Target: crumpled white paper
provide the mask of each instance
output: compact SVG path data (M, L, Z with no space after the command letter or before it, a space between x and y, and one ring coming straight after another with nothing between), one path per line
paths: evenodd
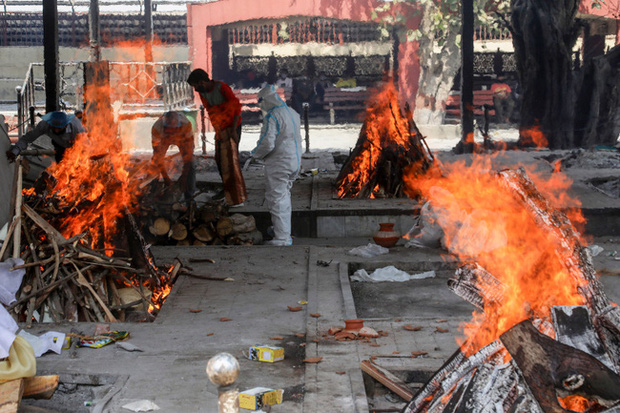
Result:
M0 302L6 305L9 305L16 301L15 295L21 284L26 271L24 268L11 271L14 266L23 265L24 261L19 258L10 258L5 261L0 263Z
M0 359L8 358L9 354L9 350L11 347L16 336L15 334L18 329L18 325L12 317L5 308L4 306L0 305Z
M368 258L380 255L389 253L389 249L376 244L370 243L367 245L354 248L347 253L353 255L364 257Z
M65 333L55 332L53 331L47 332L39 336L34 335L22 330L18 335L27 340L34 350L34 355L38 358L50 350L60 355L61 353L65 337Z
M123 408L131 411L138 412L145 411L160 410L160 407L153 402L149 400L140 400L133 402L129 403L122 406Z
M587 247L590 250L592 257L595 257L605 250L601 247L597 245L591 245Z
M417 274L410 274L404 271L400 270L393 266L387 266L389 267L380 268L369 274L366 270L362 269L355 272L351 277L351 281L381 282L387 281L392 282L402 282L417 279L431 278L435 277L435 271L429 271Z

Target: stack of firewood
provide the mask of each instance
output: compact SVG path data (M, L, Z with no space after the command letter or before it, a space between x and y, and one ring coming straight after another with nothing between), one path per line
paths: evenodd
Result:
M13 213L5 240L0 251L0 261L5 261L10 257L14 258L12 270L26 270L14 302L6 307L18 320L26 323L52 321L80 321L105 322L124 321L128 318L139 320L151 320L165 298L159 292L171 286L180 269L180 264L167 271L155 267L150 253L143 240L137 254L118 250L95 249L90 247L88 234L83 233L67 239L52 225L64 215L61 211L49 213L50 205L42 202L42 197L33 195L22 198L21 183L21 167L17 166L11 201L11 209ZM131 221L134 234L138 228L129 212L126 220ZM16 259L24 260L23 264Z
M142 202L150 207L141 209L147 231L153 238L149 240L154 244L187 246L192 245L252 245L262 243L262 233L256 229L256 222L252 215L235 214L229 215L227 208L220 203L214 202L209 202L197 209L193 204L188 208L177 202L173 203L168 209L163 205L155 205Z
M27 205L23 205L21 221L22 242L19 256L25 263L21 265L15 265L12 270L25 269L26 273L16 296L17 300L6 308L15 313L19 321L23 321L29 324L33 321L81 321L104 322L124 321L128 310L132 311L139 310L143 318L150 318L149 307L159 305L152 297L151 289L161 288L165 275L153 267L149 269L133 268L131 258L110 257L100 252L87 247L83 241L84 234L67 239L32 209Z

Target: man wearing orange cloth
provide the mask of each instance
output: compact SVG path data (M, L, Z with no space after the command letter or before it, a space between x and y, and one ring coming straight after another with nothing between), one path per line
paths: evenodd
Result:
M223 82L212 80L203 69L194 69L186 81L198 92L202 102L208 113L210 121L215 130L215 158L222 181L227 204L231 207L242 206L247 197L245 183L239 163L238 148L241 132L241 104L229 86Z

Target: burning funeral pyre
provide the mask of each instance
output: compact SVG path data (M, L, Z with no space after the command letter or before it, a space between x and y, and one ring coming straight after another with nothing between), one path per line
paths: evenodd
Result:
M398 94L392 82L387 82L382 90L373 95L367 105L366 116L356 145L337 177L338 197L343 198L381 198L402 197L404 193L403 176L416 176L424 173L433 165L433 157L422 135L414 122L409 108L401 109L398 98Z
M124 321L128 309L139 309L135 320L151 320L170 290L179 266L171 267L168 272L157 268L134 217L141 191L138 183L156 174L149 162L131 163L127 153L123 152L109 105L109 84L88 83L85 95L87 99L85 126L88 134L79 135L72 147L66 150L62 163L52 165L37 181L32 189L20 191L21 185L15 185L14 201L16 216L7 239L11 239L14 246L13 258L21 258L25 263L15 265L13 269L26 269L26 274L16 295L17 299L10 307L20 320L29 323L33 321ZM6 258L9 252L8 242L3 246L2 259Z
M585 412L618 411L620 402L620 310L608 300L595 273L589 252L583 245L584 240L566 215L551 206L547 199L562 203L559 197L567 183L564 179L541 180L531 171L519 169L490 172L490 164L478 161L466 169L463 164L443 165L444 177L411 177L406 181L432 203L436 211L437 222L445 232L445 246L464 263L449 282L450 289L477 307L472 321L464 327L465 339L460 342L460 348L409 402L404 412ZM578 211L571 211L572 222L578 222Z

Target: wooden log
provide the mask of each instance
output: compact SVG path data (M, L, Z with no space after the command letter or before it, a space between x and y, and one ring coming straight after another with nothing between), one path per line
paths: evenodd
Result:
M210 230L208 226L203 224L204 225L200 225L194 229L192 233L195 238L200 241L207 243L212 241L215 236L215 234Z
M580 243L580 235L565 214L551 206L546 198L539 192L534 184L529 178L523 167L513 170L499 171L500 181L512 192L516 200L520 202L532 216L538 225L556 237L558 246L558 253L565 264L567 270L574 279L576 284L580 286L579 291L594 313L602 313L609 307L610 303L596 275L589 252Z
M0 384L0 413L17 413L18 411L24 389L24 383L23 379L16 379Z
M540 333L528 319L516 325L501 335L500 339L520 370L523 377L544 412L562 413L566 411L558 404L558 397L579 396L592 400L605 407L610 407L620 401L620 377L595 358L588 354L552 339Z
M118 321L101 298L88 282L76 264L72 261L70 261L74 267L78 274L76 279L79 284L86 287L105 312L108 322L116 322Z
M22 211L38 226L45 231L50 240L54 240L59 246L63 246L71 242L64 237L64 236L37 213L29 206L25 203L22 207Z
M451 290L481 310L484 310L484 303L501 303L506 294L507 286L500 281L478 264L474 262L463 265L457 269L454 276L448 280L448 285Z
M159 236L167 235L171 229L171 225L168 219L164 217L158 217L153 223L153 225L149 227L149 231L152 235Z
M595 330L589 309L585 306L554 306L552 309L552 315L556 336L556 340L591 355L611 369L615 369L614 365Z
M16 188L13 189L16 191L15 200L15 211L14 215L17 221L16 226L14 233L13 244L13 258L19 258L21 249L21 231L22 227L21 223L22 217L21 209L22 203L22 189L23 169L21 159L19 156L16 162L17 162L18 166L17 171L18 176Z
M217 221L219 217L219 213L217 211L210 209L204 209L204 208L200 210L199 214L199 218L202 223L206 224Z
M256 225L254 216L250 215L236 214L232 214L230 218L233 224L233 228L232 232L236 234L251 232L256 230Z
M184 224L176 222L172 227L170 231L171 233L171 238L177 241L179 241L183 240L187 238L188 232L187 228Z
M19 379L18 380L23 380L23 391L22 398L43 399L50 399L53 395L59 384L59 375L48 375L46 376L38 376ZM17 380L13 379L0 379L0 384L2 384Z
M7 234L3 243L2 248L0 248L0 260L4 261L5 259L5 255L8 251L8 246L11 245L13 238L12 236L18 222L18 220L17 219L13 219L8 229Z
M406 401L410 401L413 397L413 392L409 386L403 381L387 370L369 360L365 360L360 363L362 371L366 373Z
M219 237L224 238L231 234L233 231L233 224L232 220L228 217L221 217L218 221L216 225L216 230Z
M227 281L231 279L227 277L217 277L205 275L197 274L185 271L181 271L180 273L179 271L179 275L187 276L193 278L208 280L221 281Z
M483 363L489 358L499 352L505 352L504 346L497 340L482 348L478 353L468 358L459 348L448 360L415 395L403 411L403 413L416 413L427 412L430 402L437 397L441 397L449 392L452 387L457 383L460 378L464 376Z
M516 400L521 387L520 378L516 370L510 363L506 363L503 356L496 356L486 361L456 384L463 390L460 395L452 394L448 403L438 398L434 403L445 405L445 412L467 412L497 411L497 406L512 406ZM538 412L542 413L542 409L527 411L531 413ZM432 407L428 411L433 411Z
M176 245L179 246L188 246L192 245L192 243L189 239L185 239L185 240L178 241Z

